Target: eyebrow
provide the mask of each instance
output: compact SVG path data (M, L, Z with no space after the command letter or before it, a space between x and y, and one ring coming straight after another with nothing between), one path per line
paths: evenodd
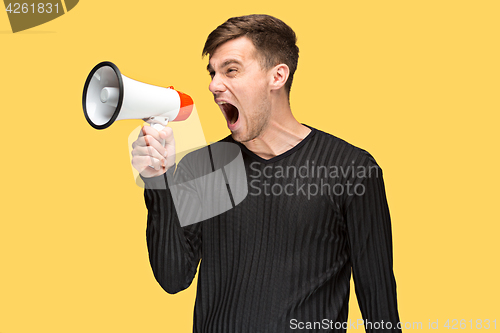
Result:
M234 63L240 65L241 65L241 62L235 59L229 59L225 61L224 61L220 67L223 68L229 65ZM212 70L213 72L213 67L209 64L207 66L207 71L211 72Z

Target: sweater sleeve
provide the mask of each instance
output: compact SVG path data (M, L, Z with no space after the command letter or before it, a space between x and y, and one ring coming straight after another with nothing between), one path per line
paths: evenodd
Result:
M196 273L197 267L201 257L201 223L181 227L172 195L168 185L174 176L173 171L176 167L171 167L165 174L152 178L143 178L145 185L144 197L148 211L146 235L150 262L155 278L166 292L173 294L183 290L189 287Z
M359 305L365 324L366 332L401 332L398 327L399 318L397 306L396 285L393 269L391 222L381 169L375 164L368 170L373 171L363 177L354 181L353 194L346 209L346 218L350 247L355 290Z

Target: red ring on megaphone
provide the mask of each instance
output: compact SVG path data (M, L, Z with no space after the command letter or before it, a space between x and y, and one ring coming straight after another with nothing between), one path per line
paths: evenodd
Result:
M177 116L173 121L182 121L187 119L190 115L193 109L193 105L194 103L191 97L188 95L178 91L176 92L179 94L180 100L180 107L179 112Z

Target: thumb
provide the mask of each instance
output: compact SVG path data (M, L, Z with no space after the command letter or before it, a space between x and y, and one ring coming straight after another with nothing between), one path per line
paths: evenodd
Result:
M173 131L171 127L166 127L162 129L163 130L159 132L161 137L161 138L165 139L169 136L172 135Z

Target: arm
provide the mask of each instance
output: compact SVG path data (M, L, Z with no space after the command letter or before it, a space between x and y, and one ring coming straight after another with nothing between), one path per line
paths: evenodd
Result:
M355 180L354 184L360 184L357 189L358 194L364 189L364 193L360 195L354 194L350 199L346 211L346 218L349 237L355 289L361 312L365 321L373 323L384 321L384 329L376 329L367 325L366 332L401 332L397 327L399 320L396 292L396 284L393 271L392 239L390 218L381 169L377 167L377 173L372 168L372 173L361 179ZM387 322L391 322L392 329L388 329Z
M181 228L170 190L167 185L167 177L172 177L172 167L164 175L150 179L144 178L146 187L144 193L148 214L146 235L150 262L155 278L165 291L172 294L185 289L190 285L195 275L201 255L201 222ZM153 189L158 188L154 182L163 182L163 189Z
M148 211L147 228L146 233L150 262L155 277L164 290L170 293L176 293L188 287L195 275L198 263L201 257L201 223L185 227L181 227L172 195L169 188L175 167L175 142L171 128L166 128L160 132L149 126L145 126L137 140L133 143L132 164L140 173L145 185L145 201ZM175 178L182 178L183 172L178 170ZM165 139L165 146L159 143ZM192 200L183 200L183 202L192 202Z

